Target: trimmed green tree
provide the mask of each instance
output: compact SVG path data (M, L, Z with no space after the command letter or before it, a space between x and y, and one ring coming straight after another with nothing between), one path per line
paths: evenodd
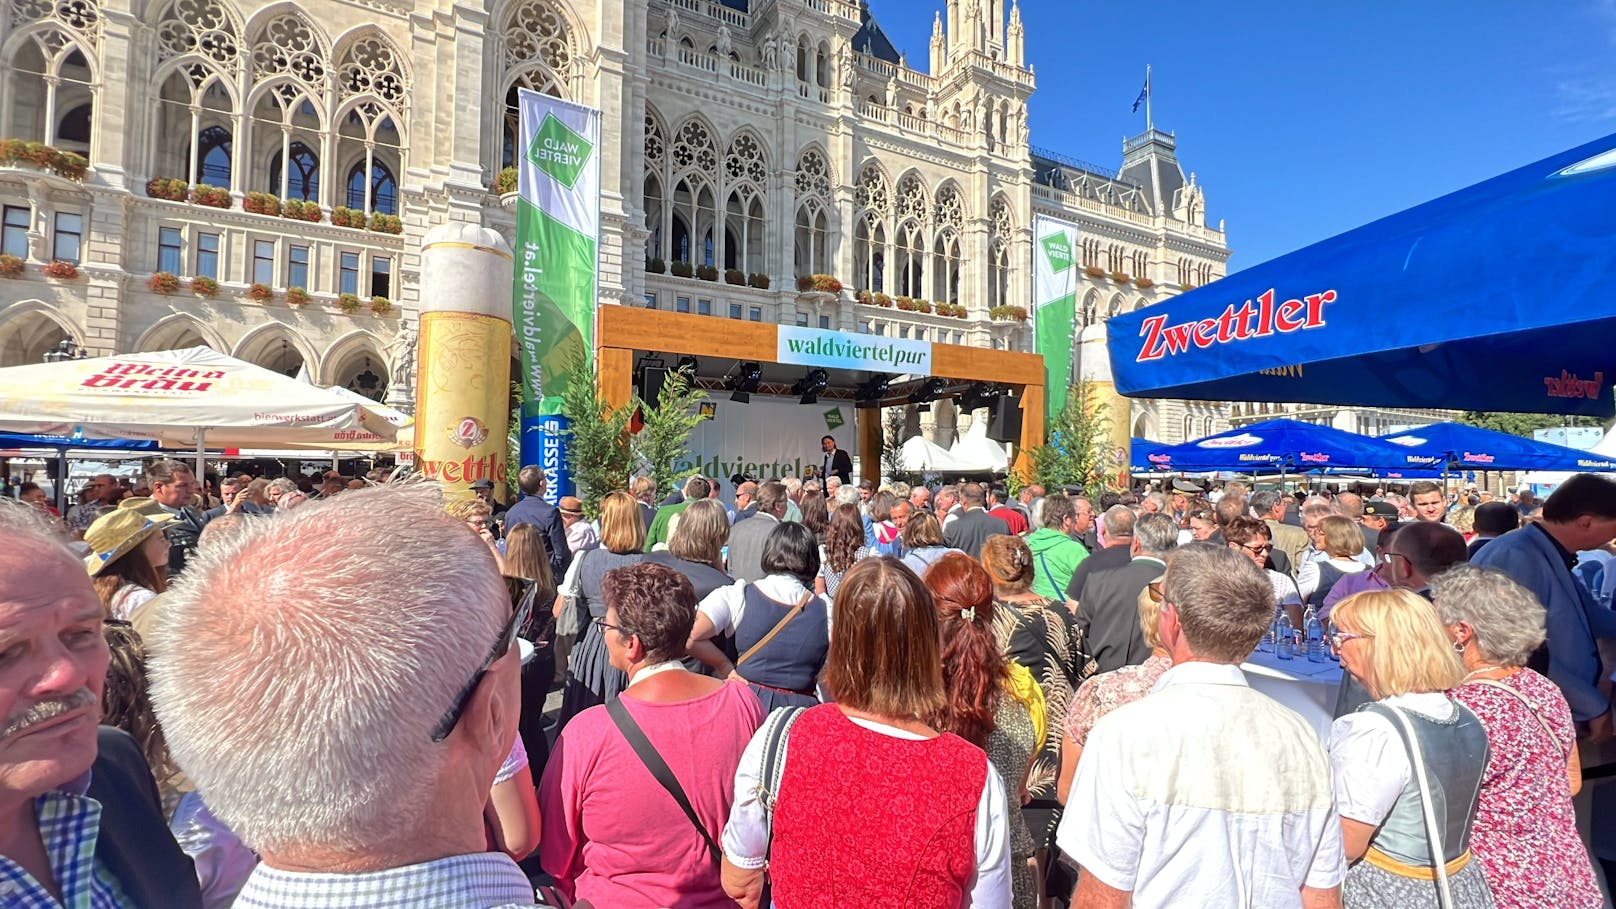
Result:
M703 419L698 408L705 395L702 389L695 387L688 372L670 369L654 403L637 399L643 415L643 429L632 437L632 448L648 475L657 485L656 496L659 500L694 472L694 468L678 469L675 464L687 452L690 435Z
M1080 382L1070 388L1066 408L1047 426L1045 443L1027 452L1032 468L1032 480L1053 491L1063 485L1080 485L1093 497L1109 487L1115 464L1108 445L1110 424L1107 406L1088 382Z
M566 462L586 514L592 518L597 516L601 500L613 490L625 487L633 464L633 454L627 429L633 410L632 406L613 408L601 397L593 370L576 363L562 397L562 412L569 422Z

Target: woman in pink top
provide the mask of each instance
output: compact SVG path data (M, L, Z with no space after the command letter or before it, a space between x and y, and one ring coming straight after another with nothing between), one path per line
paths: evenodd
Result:
M636 752L606 705L581 711L562 732L541 779L541 864L570 898L613 909L736 907L722 889L716 843L729 815L740 754L763 720L762 707L745 682L716 680L686 671L680 663L696 614L695 592L689 580L671 567L645 562L607 572L601 588L608 612L599 620L611 664L629 675L629 685L618 698L629 720L670 770L697 818L694 823Z

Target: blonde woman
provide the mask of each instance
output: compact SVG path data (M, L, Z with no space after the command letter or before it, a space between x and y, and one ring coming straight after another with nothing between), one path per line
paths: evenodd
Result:
M1323 518L1313 536L1315 547L1324 554L1325 559L1305 561L1297 570L1297 585L1303 601L1317 612L1322 609L1325 597L1341 578L1367 570L1369 566L1357 557L1364 551L1364 538L1358 524L1349 519L1336 514Z
M1487 733L1477 716L1445 693L1464 680L1465 670L1431 604L1406 589L1362 592L1339 602L1332 612L1329 639L1345 670L1368 689L1374 701L1334 722L1329 749L1349 871L1342 889L1345 909L1491 909L1495 906L1483 869L1469 851L1469 840L1489 754Z
M581 617L587 611L588 619L579 641L570 654L558 728L564 728L570 718L587 707L613 701L628 683L625 673L611 664L600 624L607 614L601 586L608 571L643 561L646 532L638 502L629 492L619 490L606 495L600 507L600 547L581 553L569 568L561 593L570 599Z

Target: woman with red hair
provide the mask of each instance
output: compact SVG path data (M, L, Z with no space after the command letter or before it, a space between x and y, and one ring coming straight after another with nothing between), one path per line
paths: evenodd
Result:
M993 581L977 561L957 551L941 557L927 569L923 579L931 593L937 615L946 703L927 720L935 729L953 733L985 750L1008 795L1018 802L1024 793L1034 754L1044 739L1045 711L1043 692L1027 669L1001 655L993 626ZM1011 877L1015 909L1034 909L1039 897L1033 872L1034 842L1020 811L1011 817Z

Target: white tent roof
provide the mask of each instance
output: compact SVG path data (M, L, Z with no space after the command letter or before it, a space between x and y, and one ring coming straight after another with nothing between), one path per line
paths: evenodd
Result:
M191 448L201 442L212 448L306 447L315 449L376 448L395 444L400 430L368 400L361 403L201 346L184 350L129 354L0 369L0 430L88 438L150 439L170 448Z
M1553 486L1562 483L1574 474L1570 472L1558 471L1533 471L1525 474L1521 483L1534 486ZM1616 458L1616 427L1613 427L1605 436L1588 451L1594 454Z
M1002 472L1009 469L1009 453L1001 444L986 437L987 425L985 420L973 420L967 430L949 451L957 463L965 465L961 470Z
M929 441L921 435L917 435L903 442L900 451L900 457L906 470L913 471L952 472L963 472L971 469L961 466L949 451Z

